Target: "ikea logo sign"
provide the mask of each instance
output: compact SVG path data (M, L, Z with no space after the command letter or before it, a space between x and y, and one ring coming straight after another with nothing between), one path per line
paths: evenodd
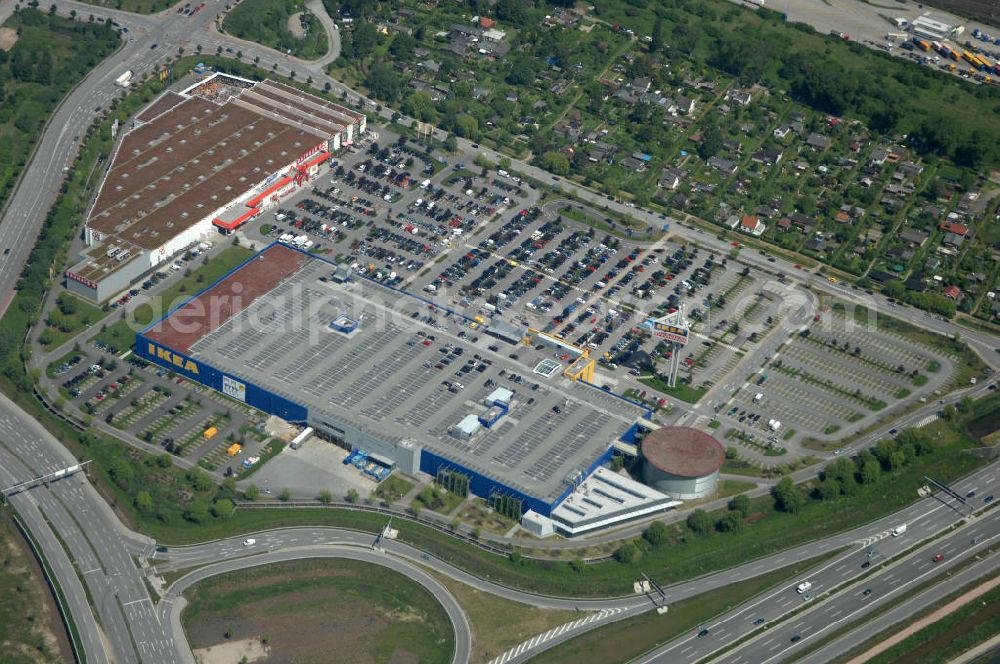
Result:
M158 359L163 360L197 376L199 373L198 365L193 361L162 347L158 347L152 343L147 342L149 356Z

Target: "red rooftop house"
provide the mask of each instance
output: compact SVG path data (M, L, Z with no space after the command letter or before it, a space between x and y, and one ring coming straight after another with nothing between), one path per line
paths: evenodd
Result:
M948 233L954 233L963 237L967 236L969 229L967 226L950 220L945 220L940 223L939 228L942 231Z
M740 222L740 229L741 231L758 237L763 234L766 228L765 224L756 216L746 215L748 216L743 216Z
M943 295L957 302L961 300L963 294L957 286L951 285L943 288Z

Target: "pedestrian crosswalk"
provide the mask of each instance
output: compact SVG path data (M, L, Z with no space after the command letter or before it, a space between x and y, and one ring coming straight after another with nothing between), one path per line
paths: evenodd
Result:
M519 644L491 661L490 664L507 664L519 661L546 643L554 639L568 635L581 630L585 627L591 627L596 623L607 621L623 611L622 607L597 611L577 620L558 626Z

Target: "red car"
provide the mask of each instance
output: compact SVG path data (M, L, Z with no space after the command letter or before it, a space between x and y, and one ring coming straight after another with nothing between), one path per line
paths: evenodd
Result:
M933 562L938 563L943 561L945 556L941 553L937 553L933 558Z

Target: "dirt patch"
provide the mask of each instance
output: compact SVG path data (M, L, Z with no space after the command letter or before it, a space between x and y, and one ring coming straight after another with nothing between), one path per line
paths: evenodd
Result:
M18 40L18 35L15 29L3 27L5 28L0 28L0 50L4 51L8 51L15 45Z
M229 664L242 661L250 663L266 660L268 653L267 648L261 644L259 640L250 638L222 643L214 646L194 650L193 653L198 664Z
M306 36L302 26L301 19L303 15L303 12L299 12L289 16L287 23L287 28L296 39L302 39Z
M24 657L24 661L43 662L70 661L72 651L56 603L49 586L44 580L44 573L29 546L8 514L4 514L0 519L0 556L4 561L4 568L0 577L0 623L7 621L10 632L0 626L0 632L13 638L8 639L0 638L4 649L10 655L16 652ZM15 628L14 615L20 617L33 616L29 623Z

